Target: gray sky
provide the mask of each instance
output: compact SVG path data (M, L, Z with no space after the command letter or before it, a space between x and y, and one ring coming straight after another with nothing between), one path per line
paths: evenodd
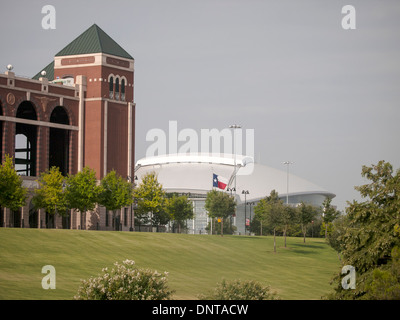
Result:
M262 163L285 171L284 160L296 162L289 168L292 173L319 185L337 196L332 203L344 210L347 200L360 199L353 187L367 182L360 175L362 165L372 165L383 159L390 162L396 169L400 168L400 105L400 1L352 1L211 0L54 1L7 1L0 2L1 61L4 73L7 64L13 64L16 75L33 76L51 61L55 54L95 22L135 58L135 101L137 105L136 159L143 158L150 143L145 141L146 133L154 127L168 131L168 120L178 120L178 129L191 128L200 133L200 129L223 129L234 123L255 130L255 156ZM352 4L356 10L356 30L344 30L341 25L343 5ZM56 8L56 30L42 29L42 7L49 4Z

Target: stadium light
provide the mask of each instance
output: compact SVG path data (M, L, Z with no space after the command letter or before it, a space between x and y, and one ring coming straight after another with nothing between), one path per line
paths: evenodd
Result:
M286 203L288 206L289 200L288 202L289 192L289 165L294 163L290 161L286 161L282 163L285 165L287 165L287 190Z

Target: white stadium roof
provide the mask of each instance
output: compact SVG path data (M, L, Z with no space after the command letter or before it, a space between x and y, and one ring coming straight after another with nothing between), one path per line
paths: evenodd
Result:
M144 158L137 161L135 170L135 174L138 178L139 184L142 176L149 172L154 172L158 175L158 180L167 192L181 192L202 193L204 194L213 189L213 174L217 174L222 179L228 180L233 176L235 160L238 168L236 178L236 195L244 202L244 196L241 190L248 190L247 200L257 200L269 195L271 191L275 189L278 193L280 197L286 196L287 192L287 172L283 170L279 170L271 167L252 162L252 158L236 155L236 161L233 155L217 155L219 156L199 154L194 155L178 154ZM331 198L335 197L334 194L302 178L289 173L289 196L297 196L318 195ZM247 174L249 166L253 166L252 174ZM235 186L232 181L230 187Z

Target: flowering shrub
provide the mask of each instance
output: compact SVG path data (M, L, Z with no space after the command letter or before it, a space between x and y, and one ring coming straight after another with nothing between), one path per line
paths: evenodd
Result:
M270 286L263 286L259 283L255 281L249 280L236 280L229 282L224 280L220 282L211 294L207 296L202 295L199 299L208 300L278 300L279 298L275 292L270 292Z
M167 271L161 274L156 271L145 269L135 268L133 260L125 260L120 265L117 261L111 271L107 268L103 268L102 273L96 277L92 277L87 280L83 280L74 299L79 300L168 300L173 292L168 290L167 283Z

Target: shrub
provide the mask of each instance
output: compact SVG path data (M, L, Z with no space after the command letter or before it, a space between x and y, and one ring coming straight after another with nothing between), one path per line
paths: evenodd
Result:
M228 282L223 280L214 290L210 295L203 295L198 298L205 300L279 300L279 298L275 292L271 292L269 286L263 286L258 282L250 280L235 280Z
M92 277L87 280L83 280L74 299L79 300L165 300L169 299L173 292L168 290L167 283L167 271L161 274L156 271L145 269L135 268L133 260L125 260L120 265L117 261L111 271L107 268L103 268L102 273L96 277Z

